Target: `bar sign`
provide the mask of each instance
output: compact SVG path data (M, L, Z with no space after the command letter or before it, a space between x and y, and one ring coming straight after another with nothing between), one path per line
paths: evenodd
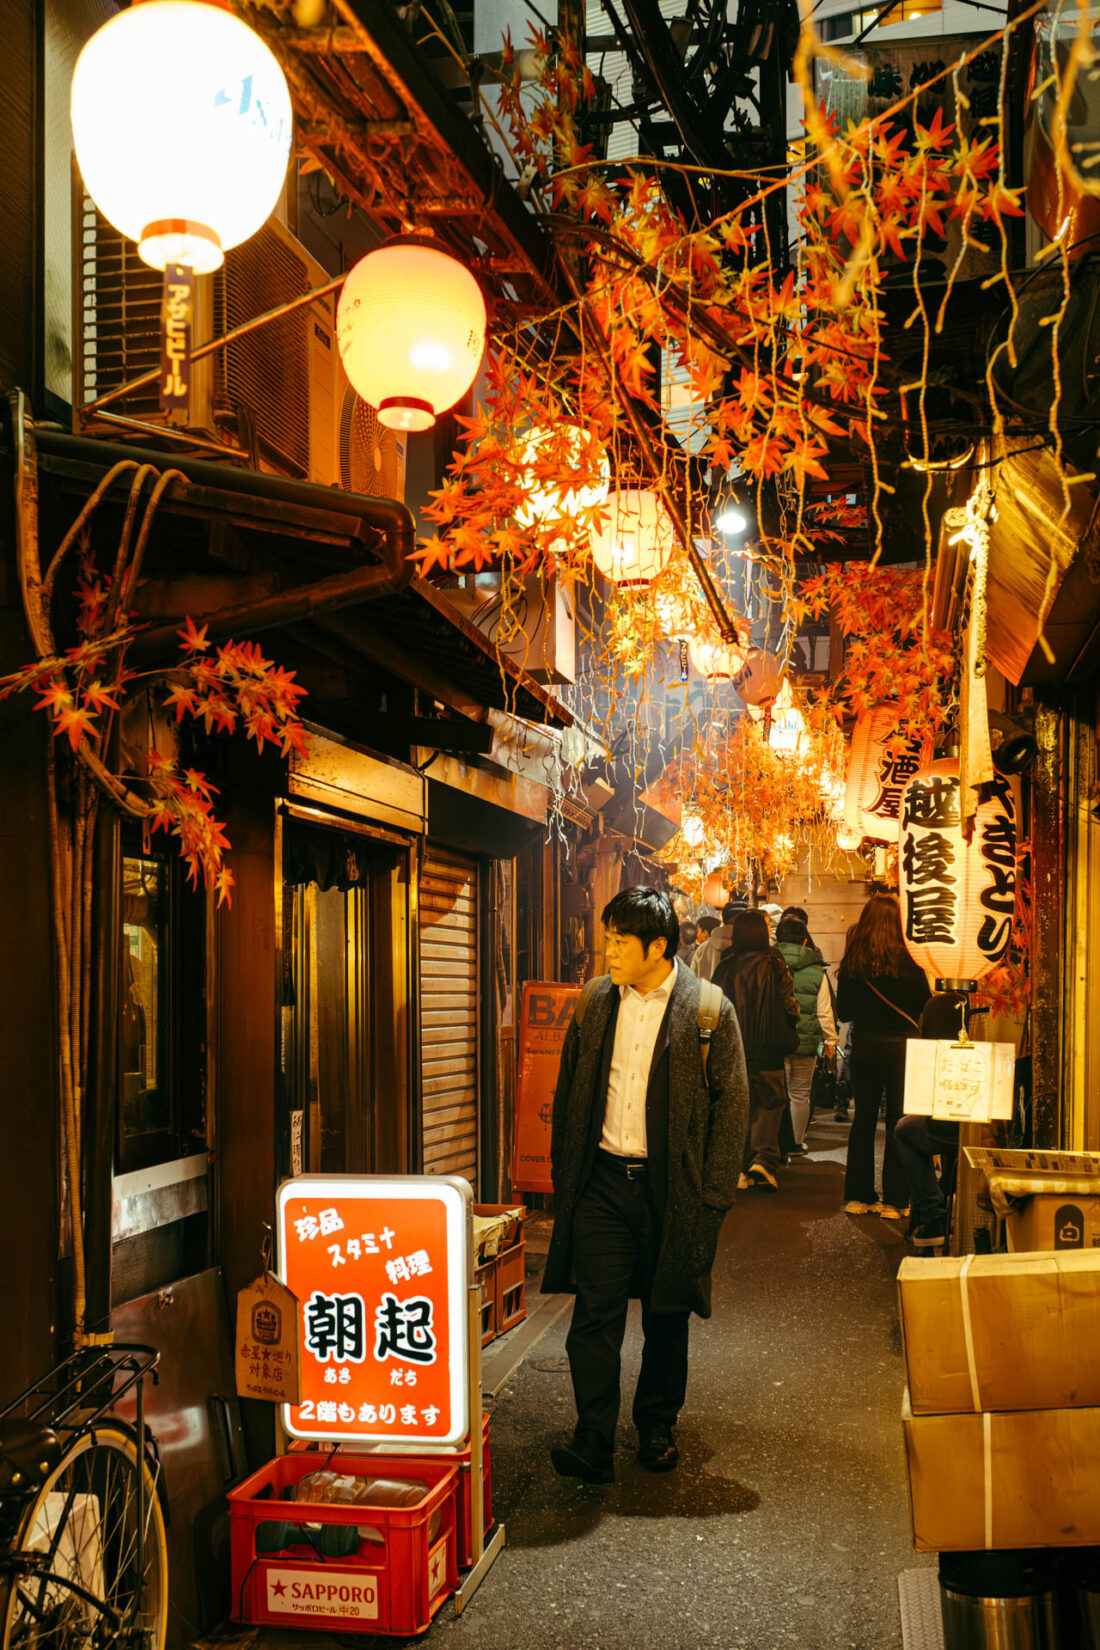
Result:
M161 369L159 398L161 411L173 422L186 423L189 415L191 381L190 359L194 303L194 270L187 265L168 264L164 271L161 323Z

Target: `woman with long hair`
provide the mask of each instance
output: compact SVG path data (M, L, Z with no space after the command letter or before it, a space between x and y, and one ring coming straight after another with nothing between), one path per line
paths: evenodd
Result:
M837 1019L853 1024L850 1067L855 1114L849 1138L845 1182L845 1212L855 1214L876 1213L898 1221L905 1218L910 1197L894 1138L894 1129L903 1109L906 1038L920 1035L920 1015L931 993L924 973L908 953L903 938L898 901L890 894L875 894L867 901L846 947L838 974ZM886 1131L881 1202L875 1192L875 1139L880 1101L885 1096Z
M750 1115L743 1167L738 1188L777 1192L780 1157L779 1133L787 1100L784 1060L798 1045L796 1026L799 1015L790 970L780 954L770 947L768 921L761 910L740 911L732 920L731 950L715 969L714 982L734 1004L740 1029L748 1076Z

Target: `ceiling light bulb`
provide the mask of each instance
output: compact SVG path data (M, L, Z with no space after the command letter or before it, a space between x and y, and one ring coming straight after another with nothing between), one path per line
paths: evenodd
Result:
M729 506L721 512L715 522L716 529L724 534L735 534L745 531L748 525L747 517L739 510Z

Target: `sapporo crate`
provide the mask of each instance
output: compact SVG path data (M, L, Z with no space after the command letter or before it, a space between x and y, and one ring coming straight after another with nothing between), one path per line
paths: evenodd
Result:
M414 1507L396 1508L297 1502L287 1498L296 1483L319 1466L314 1452L291 1453L273 1460L229 1493L234 1619L252 1623L366 1634L410 1635L425 1632L438 1609L455 1590L458 1578L456 1521L459 1469L453 1460L351 1454L340 1450L339 1471L369 1478L402 1478L422 1481L425 1495ZM327 1557L317 1550L323 1543L309 1525L371 1528L381 1539L360 1541L348 1557ZM265 1551L270 1531L256 1543L262 1525L289 1525L275 1537L285 1542L277 1551Z
M410 1447L409 1455L401 1454L401 1462L437 1463L442 1459L457 1465L459 1469L456 1516L457 1562L460 1571L472 1563L472 1513L471 1450L468 1443L464 1449L443 1457L418 1454ZM487 1532L493 1526L490 1436L490 1414L483 1411L483 1474L484 1528ZM344 1471L348 1452L355 1446L341 1445L334 1455L329 1447L294 1439L289 1446L292 1452L308 1451L316 1465L321 1457L335 1470Z

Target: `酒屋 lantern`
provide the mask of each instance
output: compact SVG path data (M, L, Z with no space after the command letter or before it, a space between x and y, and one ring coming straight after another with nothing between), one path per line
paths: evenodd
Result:
M645 587L662 572L671 557L675 544L674 527L662 502L653 490L622 490L611 500L609 521L604 531L592 537L592 557L599 571L620 587Z
M692 665L697 673L713 681L732 681L745 662L745 653L743 649L720 641L693 636L688 641L688 649Z
M719 873L712 873L703 886L702 895L704 903L719 911L724 909L728 899L728 891L723 876Z
M410 237L398 237L359 260L344 283L337 310L337 340L345 371L356 393L377 410L383 426L414 433L432 428L439 414L453 406L472 385L483 355L487 315L480 287L469 270L443 250Z
M520 443L518 456L522 468L522 478L529 496L516 512L516 521L525 528L563 517L575 520L582 512L600 505L607 499L610 483L610 464L606 453L578 425L564 425L556 432L541 426L530 429ZM563 469L579 473L580 479L555 480L538 473L537 466L544 466L555 457L559 458Z
M292 137L292 109L286 82L275 56L253 30L222 6L201 0L147 0L119 12L92 36L79 56L70 90L73 140L84 184L102 215L137 245L141 258L157 270L176 262L207 274L221 266L225 250L245 241L259 229L275 207L286 173Z
M930 737L924 734L912 735L890 755L886 748L897 728L897 713L891 706L880 706L860 715L854 728L849 757L844 812L845 822L849 831L879 842L892 843L896 840L902 795L906 784L930 758L932 745Z
M783 676L779 662L774 655L759 649L753 649L747 653L744 664L732 679L734 690L747 706L765 709L775 702L782 686Z
M960 810L960 781L957 760L943 758L926 765L906 784L900 806L899 887L903 930L909 954L937 981L937 989L965 990L998 963L1008 947L1014 911L1016 838L1013 804L1008 782L999 776L990 788L992 794L977 808L971 841L963 835Z

